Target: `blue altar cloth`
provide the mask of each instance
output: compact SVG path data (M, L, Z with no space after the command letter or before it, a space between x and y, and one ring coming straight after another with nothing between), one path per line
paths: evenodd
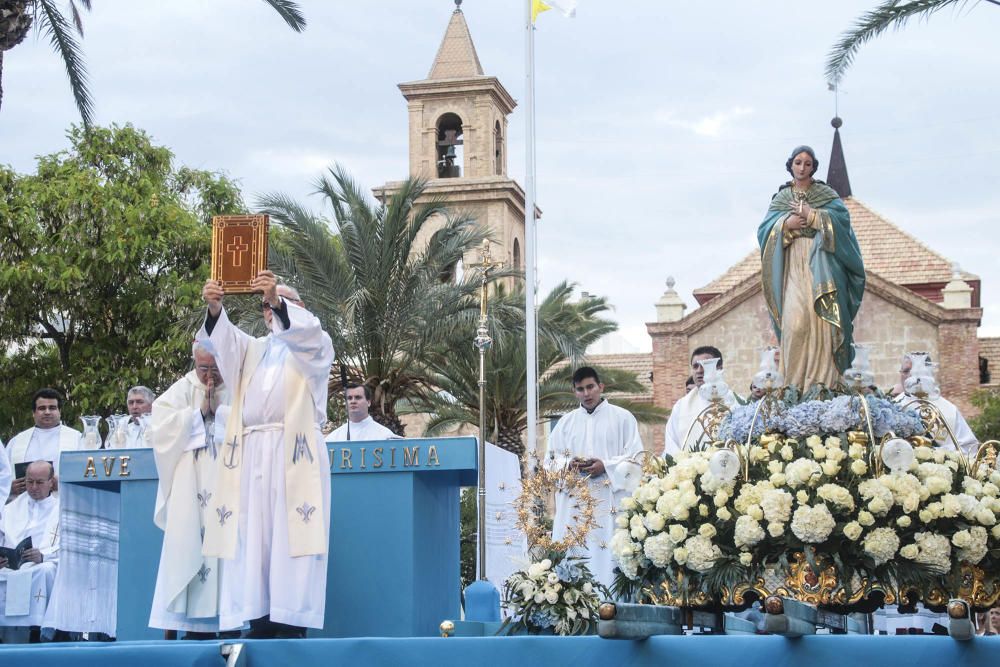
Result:
M891 666L924 664L931 666L994 667L1000 663L1000 637L979 637L966 643L942 636L815 636L792 640L777 636L662 636L643 641L604 640L597 637L369 638L290 640L249 640L244 642L247 667L259 666L344 665L386 666L413 665L508 665L580 666L709 665L842 667L846 664ZM0 646L0 664L39 667L87 666L116 667L175 665L221 665L218 642L157 641L108 644L85 644Z

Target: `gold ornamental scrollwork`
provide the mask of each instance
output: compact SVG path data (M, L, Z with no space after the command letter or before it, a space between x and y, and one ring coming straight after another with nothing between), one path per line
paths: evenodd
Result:
M566 551L573 547L585 547L588 534L597 524L594 514L597 502L589 490L588 477L566 468L552 471L540 466L534 474L523 480L521 493L513 503L517 516L517 527L525 534L529 548L539 547L545 550ZM567 526L565 536L559 540L554 540L549 532L538 520L538 509L546 506L549 499L557 492L565 493L573 504L574 511L571 524Z

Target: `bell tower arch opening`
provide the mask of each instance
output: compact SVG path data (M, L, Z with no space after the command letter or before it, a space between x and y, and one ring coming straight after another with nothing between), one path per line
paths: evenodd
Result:
M462 174L464 163L464 156L463 123L461 117L454 113L450 112L441 115L436 124L437 129L436 154L437 178L459 178Z

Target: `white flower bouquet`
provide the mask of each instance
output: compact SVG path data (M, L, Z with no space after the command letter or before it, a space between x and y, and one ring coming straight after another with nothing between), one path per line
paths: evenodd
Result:
M529 634L550 633L560 635L579 635L594 634L597 628L598 608L602 600L609 598L609 592L604 586L595 581L584 559L567 555L560 551L548 551L543 558L512 574L503 584L503 604L511 615L505 620L500 633L525 632Z

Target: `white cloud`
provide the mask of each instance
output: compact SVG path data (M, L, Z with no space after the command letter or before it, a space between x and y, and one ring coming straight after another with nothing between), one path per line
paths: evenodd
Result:
M750 107L736 106L726 110L719 111L692 121L675 117L674 111L662 110L655 115L658 123L691 131L698 135L713 138L719 138L724 131L729 129L739 118L752 114L754 110Z

